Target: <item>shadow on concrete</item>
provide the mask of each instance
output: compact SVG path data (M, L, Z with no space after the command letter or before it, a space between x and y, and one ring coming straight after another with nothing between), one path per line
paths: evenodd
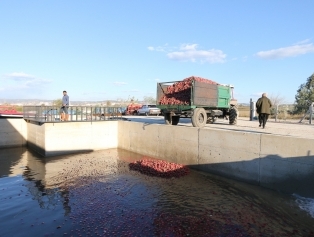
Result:
M94 150L89 149L85 149L67 150L52 150L47 152L46 150L33 143L29 141L27 143L27 147L29 148L40 155L40 156L45 157L50 157L64 155L71 154L84 153L88 152L92 152Z
M221 163L190 165L191 168L220 176L256 185L289 194L297 194L305 197L314 198L314 156L308 156L284 158L277 155L270 155L260 158L256 158L249 161L242 161Z
M25 146L26 142L25 138L23 136L20 131L16 129L13 125L18 126L20 121L23 121L23 118L15 117L10 118L6 117L0 117L0 149L3 148L14 147ZM21 126L18 128L22 130Z

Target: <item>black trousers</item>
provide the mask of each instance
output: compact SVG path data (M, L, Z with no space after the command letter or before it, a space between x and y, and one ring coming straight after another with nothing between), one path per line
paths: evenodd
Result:
M262 127L264 128L268 119L269 115L264 113L260 113L262 114L259 114L259 124L264 126Z

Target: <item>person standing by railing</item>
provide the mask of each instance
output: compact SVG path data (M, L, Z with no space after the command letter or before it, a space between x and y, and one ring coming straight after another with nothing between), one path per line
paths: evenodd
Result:
M68 117L69 117L68 113L69 101L69 96L67 95L67 91L64 90L63 93L62 102L62 106L60 110L60 117L61 121L68 121Z

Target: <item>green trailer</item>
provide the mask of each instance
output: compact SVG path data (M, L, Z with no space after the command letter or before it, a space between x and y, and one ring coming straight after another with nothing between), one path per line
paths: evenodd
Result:
M210 84L193 80L192 86L184 93L188 95L189 101L179 105L175 104L164 104L160 103L162 97L166 97L170 95L167 92L167 87L173 85L179 81L157 83L157 107L161 109L161 113L164 117L166 124L172 125L176 125L179 123L180 117L190 117L194 127L204 127L208 123L214 123L219 118L225 118L229 120L229 124L234 125L237 123L238 112L237 105L237 101L233 97L233 85L224 85Z

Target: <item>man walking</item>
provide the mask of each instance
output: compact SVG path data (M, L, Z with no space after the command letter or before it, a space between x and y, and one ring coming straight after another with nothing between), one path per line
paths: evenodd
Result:
M63 91L62 104L62 106L60 110L60 117L61 121L68 121L68 114L69 100L69 96L67 95L67 91Z
M263 93L261 99L260 97L256 103L256 110L259 115L259 127L263 126L264 129L266 124L266 123L270 114L270 109L272 106L272 104L269 98L267 98L267 94L265 93Z

